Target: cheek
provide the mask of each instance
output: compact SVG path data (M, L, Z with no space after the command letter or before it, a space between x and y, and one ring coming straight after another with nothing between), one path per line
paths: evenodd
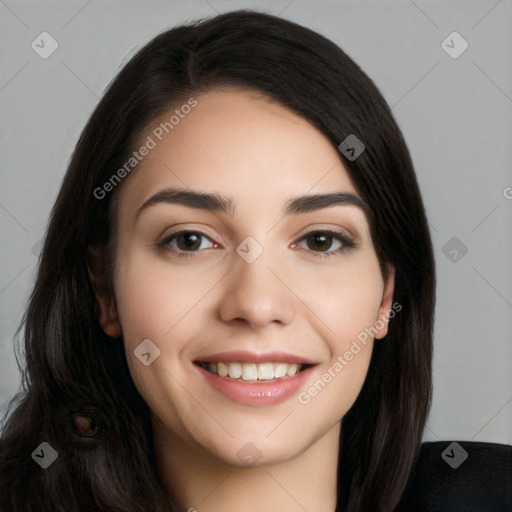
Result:
M125 343L133 344L147 338L162 341L171 336L176 327L181 329L190 322L189 313L200 310L200 300L214 285L218 278L207 268L172 265L163 258L155 258L143 251L132 250L129 257L121 258L116 262L115 281L116 303Z
M188 388L186 369L183 365L187 341L193 336L195 323L190 321L192 311L196 320L199 308L198 300L211 285L208 280L203 282L173 268L142 251L132 250L116 261L114 284L118 314L121 325L129 371L137 389L157 418L164 418L168 427L177 434L186 437L190 427L184 425L194 425L192 408L182 388ZM143 354L149 353L149 364L145 365ZM146 347L142 351L139 346Z
M340 420L350 408L359 394L365 380L370 362L374 342L372 329L378 319L379 308L382 298L383 282L377 258L374 254L369 254L362 258L347 259L335 271L331 269L304 276L315 283L306 296L307 305L321 321L330 352L330 361L323 366L321 375L299 395L299 402L318 418L323 417L325 421Z
M361 391L367 374L374 342L370 340L364 347L360 347L354 352L350 349L343 351L322 368L322 372L298 393L297 400L308 420L324 428L328 428L342 420L355 402ZM350 360L346 357L350 353Z
M208 291L212 289L221 276L206 265L172 265L163 258L156 258L145 249L128 248L119 251L120 257L116 260L114 283L118 315L121 326L129 370L136 387L151 409L160 417L166 417L169 424L177 432L184 432L183 422L179 419L191 415L186 393L183 393L183 387L188 388L188 366L190 359L187 355L188 343L207 322L205 307ZM150 352L149 361L157 354L153 362L146 366L136 355ZM144 339L149 340L157 347L158 351ZM144 343L144 351L139 350L140 343Z
M324 331L333 352L345 351L351 340L356 339L358 335L374 325L378 317L379 307L382 300L383 282L377 258L373 252L368 251L367 253L350 256L340 261L339 265L327 266L308 269L301 273L302 290L301 295L309 308L318 318L324 326Z

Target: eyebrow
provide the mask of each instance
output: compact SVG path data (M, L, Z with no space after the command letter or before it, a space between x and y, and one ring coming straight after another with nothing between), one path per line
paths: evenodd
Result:
M334 193L309 195L305 195L290 199L285 205L284 210L285 215L289 215L305 213L333 206L348 205L360 207L365 213L367 208L366 203L360 198L352 193L340 192L336 192Z
M137 213L137 216L144 210L154 205L163 203L172 204L180 204L188 207L212 211L225 213L233 215L234 211L234 202L229 198L217 193L207 193L189 190L189 189L170 188L161 191L149 198L140 208Z
M178 204L193 208L217 212L225 213L232 216L235 208L233 200L226 196L216 193L209 193L194 191L188 189L170 188L161 191L151 197L142 205L137 213L137 217L144 210L156 204ZM313 211L334 206L345 205L350 205L360 207L366 214L367 210L367 205L362 199L351 193L339 192L325 194L305 195L292 198L286 202L283 208L284 215L294 215Z

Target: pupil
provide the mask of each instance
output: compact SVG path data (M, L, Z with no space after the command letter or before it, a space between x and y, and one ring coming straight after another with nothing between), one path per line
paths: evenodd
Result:
M315 245L319 246L320 250L326 250L329 248L330 244L331 243L327 243L327 241L330 237L330 235L317 234L312 236L314 240ZM321 246L323 245L324 247Z
M180 249L184 249L182 248L188 249L197 248L200 244L197 243L200 242L200 238L197 234L191 233L187 233L180 236L180 240L184 240L184 247L180 247ZM197 247L194 247L195 244Z

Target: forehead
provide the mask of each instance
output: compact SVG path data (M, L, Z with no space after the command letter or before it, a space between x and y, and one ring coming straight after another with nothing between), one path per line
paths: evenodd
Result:
M247 90L228 89L211 91L194 97L197 103L192 109L181 110L177 104L149 125L143 139L150 137L155 145L142 160L121 193L121 201L133 206L143 204L146 199L164 188L175 187L219 192L234 199L237 210L253 204L271 208L279 206L288 198L306 194L317 194L336 191L357 194L337 150L323 134L307 120L258 92ZM173 123L168 123L174 114Z

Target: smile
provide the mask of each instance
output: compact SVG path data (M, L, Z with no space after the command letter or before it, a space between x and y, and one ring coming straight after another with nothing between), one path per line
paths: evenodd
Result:
M309 366L304 364L277 362L250 363L238 362L220 362L197 362L200 366L212 374L233 379L251 382L258 381L269 381L282 378L295 376L302 370Z
M202 380L208 389L220 394L231 401L244 405L254 407L263 407L275 405L293 397L306 385L318 363L297 355L275 352L270 352L257 354L245 351L234 351L214 354L194 361L194 366L198 371Z

